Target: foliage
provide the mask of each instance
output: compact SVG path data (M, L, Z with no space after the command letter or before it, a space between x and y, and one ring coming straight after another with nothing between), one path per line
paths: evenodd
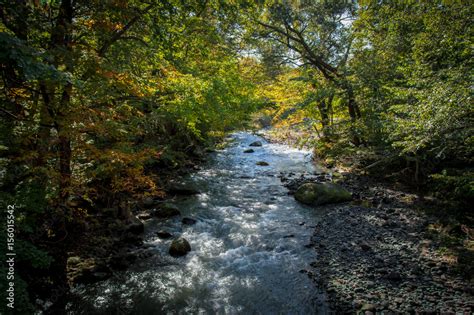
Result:
M359 145L386 153L408 161L417 182L430 179L437 189L454 198L472 198L472 172L461 173L473 160L472 59L472 3L310 1L134 1L60 1L0 1L0 87L0 182L2 199L18 204L17 235L25 270L42 270L33 276L20 272L19 277L30 283L32 279L62 286L65 279L65 259L90 212L101 212L101 207L119 206L125 199L164 195L162 172L182 166L204 146L234 129L249 127L249 116L260 110L261 121L271 121L283 133L298 132L299 144L315 146L318 153L353 154ZM100 209L74 206L74 198L84 200Z
M240 11L252 8L251 2L224 3L220 1L153 1L146 3L139 1L60 1L2 1L0 29L1 95L1 191L19 206L17 221L18 256L25 261L20 277L29 281L51 283L58 287L65 285L65 260L75 238L80 236L85 211L102 211L74 206L74 199L81 198L97 206L114 206L129 198L141 198L146 195L164 196L158 171L150 172L151 167L163 168L169 166L162 158L168 156L180 156L181 163L191 155L197 146L228 130L245 126L246 118L261 104L253 81L245 79L252 75L253 65L234 52L236 27ZM32 276L26 270L47 270ZM39 292L30 292L32 298Z

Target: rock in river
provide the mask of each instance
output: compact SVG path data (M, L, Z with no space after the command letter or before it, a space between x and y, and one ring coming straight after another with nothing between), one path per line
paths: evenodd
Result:
M168 204L163 204L160 208L156 209L153 213L154 216L160 218L169 218L175 216L180 215L180 212L178 208L172 205Z
M262 146L262 142L260 141L256 141L252 142L249 146L257 147L261 147Z
M186 225L194 225L197 221L195 219L187 217L185 217L182 219L182 223Z
M150 213L141 213L137 215L137 218L141 220L147 220L152 218L150 217L152 217Z
M257 164L255 165L262 166L267 166L270 164L264 161L259 161L255 163Z
M166 231L161 230L161 231L156 232L156 234L160 239L164 239L171 238L172 236L172 234Z
M326 183L306 183L300 186L297 190L295 194L295 199L305 204L310 205L316 206L331 203L336 203L348 201L352 199L351 193L341 186L331 183L324 182Z
M247 149L242 152L244 153L252 153L256 152L252 149Z
M191 247L189 243L186 239L182 238L178 238L173 241L170 246L169 250L169 254L172 256L177 257L186 255L190 250L191 252Z

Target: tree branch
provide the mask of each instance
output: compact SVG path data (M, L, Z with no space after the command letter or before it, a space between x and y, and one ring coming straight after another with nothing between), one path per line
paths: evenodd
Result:
M102 45L102 46L98 51L98 55L101 57L105 55L105 54L112 44L122 37L133 25L139 21L142 16L153 8L156 4L154 3L149 5L143 10L133 18L121 29L118 32L114 33L110 39Z

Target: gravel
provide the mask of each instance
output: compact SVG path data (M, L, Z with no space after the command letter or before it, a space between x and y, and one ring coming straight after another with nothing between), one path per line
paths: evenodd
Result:
M334 312L339 313L384 314L395 313L404 313L471 314L474 307L472 284L455 273L455 263L439 253L437 244L426 237L425 228L431 219L403 203L415 197L408 194L386 190L355 186L349 183L345 185L363 199L352 203L326 207L331 208L316 226L310 243L318 255L318 260L310 265L315 269L307 273L321 288L326 290L328 302Z

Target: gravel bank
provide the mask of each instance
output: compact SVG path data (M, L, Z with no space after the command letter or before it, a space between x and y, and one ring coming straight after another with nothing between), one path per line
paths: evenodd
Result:
M319 259L311 265L315 269L307 273L327 292L328 301L335 313L389 314L395 313L446 314L471 314L474 309L473 288L469 281L457 275L455 268L456 262L438 251L439 244L427 238L425 232L432 219L406 206L406 200L412 200L416 196L385 189L377 189L365 187L356 181L350 180L342 184L352 190L361 205L355 203L326 207L331 208L315 228L311 244L317 252Z

